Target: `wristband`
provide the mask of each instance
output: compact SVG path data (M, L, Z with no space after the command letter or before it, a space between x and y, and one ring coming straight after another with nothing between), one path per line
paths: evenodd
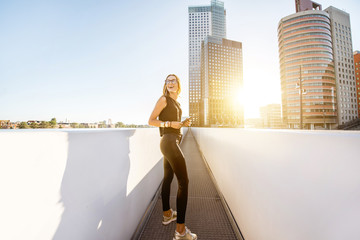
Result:
M165 127L165 122L160 122L160 127L164 127L163 128Z

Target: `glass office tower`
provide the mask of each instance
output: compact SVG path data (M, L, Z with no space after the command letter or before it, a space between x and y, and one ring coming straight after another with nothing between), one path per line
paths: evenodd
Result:
M244 125L244 113L243 108L238 99L239 93L243 86L243 68L242 43L240 42L229 40L224 38L220 39L212 36L207 36L202 44L201 53L201 93L200 116L200 126L213 127L239 127Z

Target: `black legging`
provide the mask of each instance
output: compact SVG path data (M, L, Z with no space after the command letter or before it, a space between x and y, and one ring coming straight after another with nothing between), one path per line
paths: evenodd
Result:
M177 223L184 223L187 203L188 193L188 181L189 183L187 172L185 160L182 152L179 146L179 137L174 134L164 134L161 140L160 144L160 148L164 156L164 176L162 188L162 197L163 211L166 211L170 209L169 199L170 195L170 187L174 174L174 172L176 176L178 181L178 188L176 204L177 208Z

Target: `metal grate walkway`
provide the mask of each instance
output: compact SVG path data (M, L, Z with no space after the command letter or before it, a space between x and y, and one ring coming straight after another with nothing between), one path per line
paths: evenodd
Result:
M183 152L186 160L189 179L189 189L187 210L185 224L190 230L198 235L198 239L215 240L229 240L237 238L215 186L204 163L201 155L191 131L189 131L186 136L181 146ZM173 222L167 226L162 226L162 206L160 195L156 200L155 206L149 218L140 235L139 239L144 240L172 240L177 223ZM171 186L170 205L174 210L176 207L176 201L177 183L175 175Z

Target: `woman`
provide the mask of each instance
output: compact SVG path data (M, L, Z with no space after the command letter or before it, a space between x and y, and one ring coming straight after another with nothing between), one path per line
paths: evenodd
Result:
M197 236L190 231L185 225L185 217L188 194L188 178L185 159L180 149L179 144L181 137L180 128L184 126L190 126L190 119L181 122L181 117L182 111L179 103L176 101L181 91L180 80L175 74L169 74L166 78L163 90L163 94L157 102L149 120L149 125L160 127L160 134L162 137L160 145L161 150L164 156L164 176L162 188L163 222L164 226L176 220L177 222L174 240L183 239L196 240ZM177 212L172 210L169 203L170 191L170 187L174 174L175 172L178 182L178 189L176 202L177 208Z

